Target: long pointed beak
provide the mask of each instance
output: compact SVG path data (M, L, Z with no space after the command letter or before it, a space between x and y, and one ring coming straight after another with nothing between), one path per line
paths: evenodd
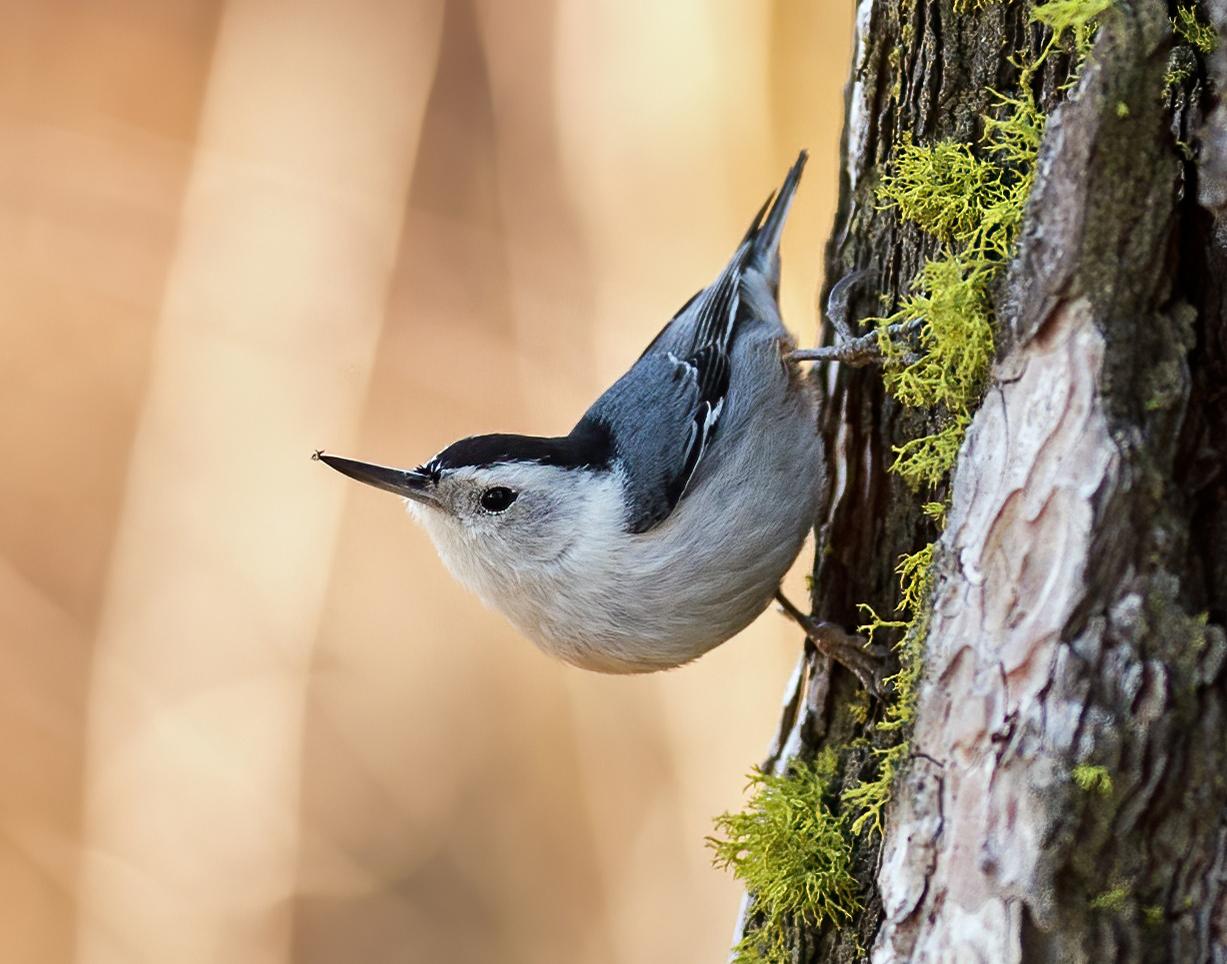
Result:
M421 471L388 467L327 454L319 450L312 455L313 460L321 461L341 473L353 479L405 498L428 505L439 506L434 490L434 481L431 475Z

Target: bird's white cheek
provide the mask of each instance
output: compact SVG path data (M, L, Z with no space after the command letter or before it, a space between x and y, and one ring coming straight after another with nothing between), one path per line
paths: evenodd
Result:
M447 510L406 499L404 503L407 515L416 522L424 527L437 544L438 537L445 533L457 534L459 530L466 530L470 528L464 521L459 519Z
M428 507L410 506L410 512L422 525L431 539L442 562L457 581L489 602L493 587L491 583L488 547L472 527L450 515Z

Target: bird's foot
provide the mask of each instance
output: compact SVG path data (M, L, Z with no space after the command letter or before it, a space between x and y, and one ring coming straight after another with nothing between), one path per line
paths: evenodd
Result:
M834 333L834 345L791 351L787 357L794 361L836 361L856 367L883 363L884 357L879 332L874 331L861 335L855 335L848 320L849 301L853 287L873 275L871 271L864 269L851 272L834 285L828 298L826 315ZM888 340L910 343L923 324L919 318L888 325L886 332ZM910 363L920 356L912 351L904 359L905 363Z
M806 633L808 642L818 651L852 672L866 689L874 696L881 696L883 692L883 673L887 664L885 647L872 647L864 636L850 633L834 623L805 615L777 589L776 599L785 614L794 620Z
M862 367L872 364L883 364L884 354L878 332L870 332L832 345L809 349L800 349L790 352L787 357L794 361L837 361L853 367ZM923 323L919 318L890 325L887 329L888 338L892 341L909 341ZM904 364L909 364L921 357L920 352L909 352L903 359Z

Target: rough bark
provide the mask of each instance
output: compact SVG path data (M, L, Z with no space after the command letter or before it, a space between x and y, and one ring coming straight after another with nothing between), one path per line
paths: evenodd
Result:
M797 961L1143 961L1227 960L1227 693L1223 673L1227 609L1227 289L1227 112L1215 102L1227 65L1224 52L1198 56L1173 35L1164 2L1120 0L1101 20L1092 55L1071 89L1069 58L1052 59L1036 80L1036 95L1049 118L1018 251L995 297L999 345L990 385L963 444L951 484L949 517L938 543L932 611L909 759L896 783L883 838L858 837L855 869L864 891L862 912L844 928L798 928L793 953ZM994 89L1008 89L1019 77L1005 52L1038 48L1045 37L1018 2L955 14L950 1L862 0L846 130L841 210L827 254L828 279L871 264L878 274L856 317L876 313L879 293L898 299L935 243L875 203L874 191L899 139L976 141ZM904 411L887 396L876 371L830 372L822 428L832 460L831 504L819 520L813 603L818 615L854 626L859 602L887 612L896 602L895 562L938 534L919 509L922 500L888 472L892 448L923 430L926 415ZM857 689L851 676L816 656L798 670L768 766L862 737L881 745L873 727L842 711ZM1107 794L1082 789L1072 777L1079 765L1106 768L1113 786ZM1183 85L1167 86L1168 58L1185 58L1196 70ZM850 754L843 780L851 784L872 761L870 748ZM1227 1L1199 11L1223 36Z

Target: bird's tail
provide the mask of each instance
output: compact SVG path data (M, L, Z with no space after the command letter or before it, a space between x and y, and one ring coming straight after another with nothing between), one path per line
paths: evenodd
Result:
M771 195L760 209L743 240L751 245L746 261L774 279L778 274L778 255L780 239L808 154L807 150L801 150L779 190Z

